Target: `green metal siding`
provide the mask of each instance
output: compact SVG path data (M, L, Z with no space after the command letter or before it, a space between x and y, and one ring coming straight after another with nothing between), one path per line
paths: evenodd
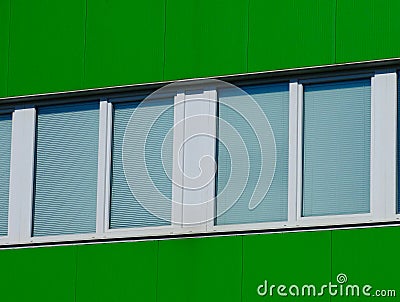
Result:
M315 298L311 297L282 297L276 296L276 291L274 296L261 297L257 295L257 287L266 280L272 284L296 284L301 285L305 283L310 284L320 285L330 280L331 268L331 231L320 231L318 232L282 233L266 235L243 236L243 241L243 302L252 301L311 301L315 299L319 301L329 301L329 296Z
M29 1L17 0L11 0L10 41L9 64L8 95L20 95L83 89L85 33L85 18L86 12L84 0L53 1L47 0Z
M400 4L399 0L389 0L385 1L373 0L365 0L361 1L355 0L338 0L337 4L336 49L336 62L345 62L380 59L400 56L400 24L399 20Z
M249 34L248 55L248 72L267 70L290 68L315 65L332 64L335 62L334 54L335 36L335 0L290 0L278 1L250 0Z
M73 246L62 247L9 250L2 250L0 253L3 274L0 275L0 296L2 301L29 301L52 302L56 301L63 302L70 302L74 301L76 284L76 251L77 247Z
M246 68L248 21L248 0L221 0L217 1L211 0L197 0L191 1L167 0L166 28L165 71L164 79L175 79L199 77L246 72Z
M9 27L10 5L10 0L2 0L0 3L0 97L4 97L7 96L7 87L8 65L8 61L9 39Z
M7 96L74 90L79 89L239 73L387 58L400 56L400 24L397 20L400 4L397 0L380 1L376 0L357 1L353 0L295 0L275 1L253 0L218 1L204 0L181 1L177 0L135 1L84 0L58 1L41 0L33 2L18 0L3 0L0 5L0 33L0 96ZM8 18L9 2L11 9L11 19ZM8 52L8 33L10 37L10 52Z
M384 227L382 228L343 230L332 232L332 280L335 280L338 273L346 273L348 280L347 284L368 284L372 285L374 289L396 289L397 293L397 298L384 297L373 297L360 299L360 301L372 301L378 299L383 299L386 301L398 301L399 289L400 291L398 273L400 266L398 259L398 239L400 235L400 227ZM332 301L338 301L342 300L352 301L351 296L344 300L344 297L332 297ZM353 299L353 301L360 298Z
M164 0L146 1L114 0L87 0L87 9L86 41L85 64L85 73L84 86L88 88L148 82L161 81L163 77L164 45L165 6Z
M107 244L97 245L78 246L76 263L77 269L76 281L77 283L75 300L70 300L75 302L92 301L103 302L118 301L142 301L151 302L156 301L157 288L158 248L158 242L154 241L147 242Z
M0 282L1 298L5 301L123 301L262 301L289 301L291 297L258 297L256 288L266 279L272 284L313 284L320 286L329 282L336 282L336 276L340 273L345 273L348 278L348 284L370 284L376 289L395 289L399 292L398 279L395 274L400 268L397 258L397 239L400 235L400 227L383 227L362 229L289 233L171 240L58 247L31 248L14 250L0 250L0 256L3 264ZM322 297L296 297L296 301L329 301L330 296L326 294ZM348 300L352 302L352 297L332 297L332 301ZM356 297L360 301L368 301L374 298ZM396 301L396 298L385 297L385 301Z
M240 301L241 288L242 238L238 236L233 237L215 238L202 238L196 239L159 241L158 272L157 301L161 302L180 301L184 302L189 301L197 302L208 301Z

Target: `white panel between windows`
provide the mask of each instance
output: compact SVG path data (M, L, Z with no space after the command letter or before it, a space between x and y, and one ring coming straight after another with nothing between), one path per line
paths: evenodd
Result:
M10 193L9 224L9 243L15 243L28 242L31 237L31 230L33 194L33 185L35 136L36 110L33 108L19 108L14 111L13 118L12 148L11 153Z
M375 220L382 220L393 219L396 212L396 196L396 139L397 99L396 87L397 83L397 75L395 71L378 71L372 79L373 90L372 101L372 119L373 123L372 142L371 175L371 211Z
M184 152L183 169L184 176L183 185L183 225L193 227L204 230L206 223L213 215L213 206L215 182L215 125L216 95L215 90L211 91L193 91L187 90L185 94L185 121L183 151Z

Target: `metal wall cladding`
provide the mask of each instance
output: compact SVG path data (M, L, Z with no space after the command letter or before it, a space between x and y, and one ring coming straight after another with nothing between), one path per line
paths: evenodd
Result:
M395 0L385 1L369 0L361 2L353 0L304 0L272 1L254 0L238 1L180 1L176 0L138 1L79 0L55 2L41 0L34 3L18 0L6 0L1 3L0 33L0 93L1 97L160 81L319 65L396 57L400 55L400 24L396 21L400 3Z

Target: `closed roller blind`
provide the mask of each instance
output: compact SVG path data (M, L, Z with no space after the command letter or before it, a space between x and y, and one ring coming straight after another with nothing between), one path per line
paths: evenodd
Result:
M224 120L235 128L243 140L248 152L250 167L248 181L243 193L232 207L215 220L218 225L282 221L287 220L288 196L288 147L289 87L287 83L247 87L243 88L259 105L268 119L274 133L276 148L276 163L275 174L269 189L261 203L255 209L249 210L249 202L259 177L261 153L257 137L248 122L237 112L223 103L230 104L234 102L244 102L249 100L241 95L233 95L227 91L219 91L220 104L219 109L219 118ZM243 165L242 162L232 162L227 148L221 141L224 141L224 136L232 134L219 131L218 137L222 140L218 142L218 158L217 193L220 194L225 187L230 176L231 165ZM227 194L226 200L217 197L217 214L219 207L227 207L223 204L232 203ZM247 169L243 166L243 172ZM266 181L260 178L261 182Z
M9 189L10 167L11 148L12 126L12 114L4 114L0 116L0 236L8 236L8 220L9 198Z
M138 107L139 102L114 104L113 144L112 157L112 180L110 222L110 228L131 228L170 225L171 213L171 203L166 204L156 199L152 200L150 196L155 196L149 191L146 195L146 190L159 190L167 199L172 200L172 182L167 174L172 175L172 148L173 142L172 135L166 135L174 126L173 99L167 100L151 101ZM131 154L124 154L130 162L129 166L135 167L135 161L138 157L135 153L144 151L147 170L154 185L148 184L142 187L134 187L136 183L130 183L130 187L125 176L123 161L123 140L131 140L138 137L128 135L125 131L134 111L135 123L139 128L149 120L155 121L151 128L147 137L130 143L137 144L137 148L131 150ZM162 218L155 216L142 205L151 205L150 209L156 206L162 214ZM140 195L145 197L139 203L130 189L141 190ZM150 129L136 129L142 133L146 132ZM164 148L164 164L162 160L162 148Z
M370 209L370 159L371 107L371 94L370 79L322 84L308 85L304 87L304 143L303 199L303 216L337 215L342 214L368 213Z
M99 111L99 103L84 103L69 105L61 105L38 108L36 152L36 167L34 213L33 236L87 233L92 233L96 231L96 207L97 193L98 159Z

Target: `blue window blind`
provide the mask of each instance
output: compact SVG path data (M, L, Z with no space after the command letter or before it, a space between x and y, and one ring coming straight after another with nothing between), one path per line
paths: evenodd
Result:
M91 233L96 231L97 180L98 174L98 147L99 125L99 103L83 103L82 104L62 105L43 107L38 108L37 125L35 190L33 236L70 234Z
M303 207L302 212L303 216L311 216L368 213L370 209L370 170L371 94L370 79L308 85L304 86L304 105L303 188Z
M172 152L173 140L172 135L167 135L174 125L173 99L166 100L156 100L143 103L139 106L139 102L118 103L114 105L113 141L112 158L112 179L110 221L110 228L133 228L170 225L172 207L170 202L165 202L172 200L172 183L170 178L172 171ZM152 183L148 182L144 186L133 183L128 184L124 169L131 167L135 171L139 165L138 159L143 152L147 171ZM139 135L131 135L125 131L133 114L138 133L148 133L147 137ZM125 168L123 162L123 147L124 140L137 147L124 152L130 153L125 155L129 163ZM161 201L154 197L153 190L157 190L167 198ZM139 192L142 198L139 202L133 192ZM146 129L149 120L155 121L150 129ZM155 207L158 209L156 215L147 209Z
M283 221L287 219L288 197L288 146L289 142L288 131L289 107L289 87L287 83L246 87L242 89L249 94L258 104L268 119L274 135L276 148L276 162L274 178L269 188L265 188L267 193L261 203L252 210L248 205L257 183L260 173L261 152L256 134L249 123L244 117L229 106L236 102L245 102L249 100L237 92L223 91L219 91L219 118L225 121L237 130L247 150L249 158L249 175L243 192L235 204L228 210L216 219L216 224L220 225ZM218 151L217 195L223 191L231 175L231 165L240 165L244 172L248 163L238 162L233 162L226 146L222 143L227 135L233 135L229 131L225 133L220 129L218 133L219 141L217 145ZM227 208L226 204L233 203L227 194L225 198L217 197L217 213L221 213L220 208ZM260 178L261 182L266 181ZM227 146L231 148L236 146Z
M2 114L0 117L0 236L8 236L8 220L9 198L9 189L10 167L11 147L12 125L12 114Z

